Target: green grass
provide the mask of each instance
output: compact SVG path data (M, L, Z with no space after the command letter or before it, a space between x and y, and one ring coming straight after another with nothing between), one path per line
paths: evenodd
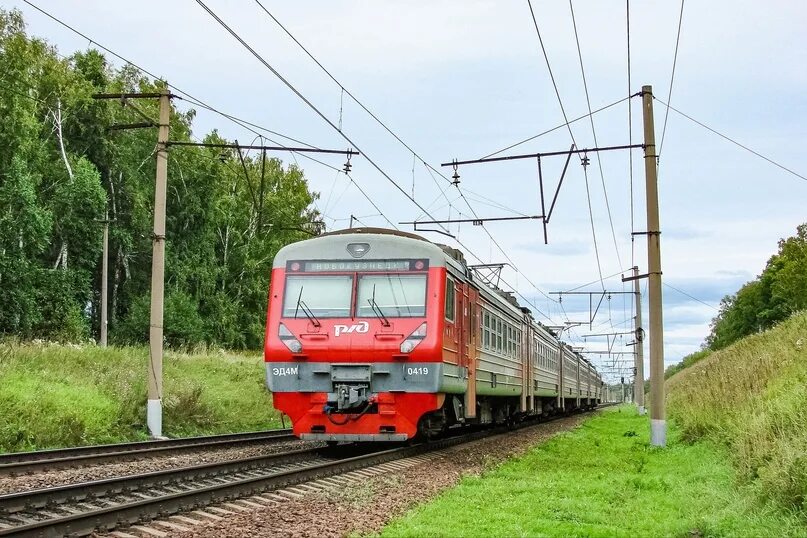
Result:
M145 415L148 350L144 348L101 348L93 346L29 345L0 344L0 452L117 442L146 438ZM255 430L280 427L279 414L272 408L271 397L264 385L264 370L262 357L226 353L188 354L167 352L164 361L164 434L172 437Z
M536 447L523 456L509 461L478 476L465 477L458 486L444 493L432 502L419 506L403 517L392 522L381 534L386 537L417 536L548 536L552 537L775 536L807 536L807 527L795 516L788 516L769 506L761 506L749 491L737 485L735 472L724 453L709 443L684 443L677 428L671 427L666 450L649 447L649 426L647 417L641 417L628 407L608 410L586 422L579 428Z
M745 338L682 371L667 381L669 415L675 418L687 439L707 439L724 446L738 469L743 482L752 486L762 498L777 501L783 508L807 514L807 312L795 315L771 330Z

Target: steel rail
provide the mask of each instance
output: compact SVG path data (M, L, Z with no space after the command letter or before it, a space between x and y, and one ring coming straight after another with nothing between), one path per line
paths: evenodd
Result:
M153 456L188 449L217 448L229 445L238 445L268 441L279 441L296 439L289 428L274 430L196 437L114 444L0 454L0 476L10 474L20 474L49 469L58 469L80 465L92 464L141 456Z
M115 527L189 510L210 504L258 494L264 492L425 453L509 432L513 428L500 427L413 445L389 449L373 445L362 448L372 450L369 454L351 455L331 461L322 461L322 454L336 455L339 450L355 450L355 446L336 447L337 451L322 449L310 449L221 463L208 464L175 470L159 471L138 476L115 478L0 496L0 536L42 536L86 535L98 530L111 530ZM304 459L306 453L321 455L309 464L295 467L288 460L285 467L270 462L294 456ZM517 428L541 424L569 416L565 414L547 419L521 423ZM21 524L1 526L3 520ZM149 497L143 489L151 489Z
M130 505L158 507L149 513L139 511L139 518L149 517L162 513L162 502L166 496L223 486L231 482L269 473L290 472L302 466L320 463L325 460L320 448L310 448L223 462L209 463L182 468L157 471L131 476L125 476L15 493L0 496L0 535L61 536L67 534L88 534L97 526L103 527L123 520L119 518L120 510ZM114 514L115 520L98 519L104 513ZM75 526L80 520L86 523Z

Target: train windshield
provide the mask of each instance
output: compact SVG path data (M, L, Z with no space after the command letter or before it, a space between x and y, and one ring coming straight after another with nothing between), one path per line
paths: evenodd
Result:
M283 317L306 317L305 310L310 311L316 318L339 318L350 317L350 313L353 277L349 275L296 275L287 277L286 281L283 312Z
M426 274L394 274L372 275L359 275L357 294L357 317L373 317L379 312L385 317L420 317L425 316L426 285Z

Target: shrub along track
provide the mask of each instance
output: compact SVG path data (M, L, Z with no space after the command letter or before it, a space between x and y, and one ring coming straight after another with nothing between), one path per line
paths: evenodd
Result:
M289 428L264 431L162 440L103 445L5 454L0 454L0 475L7 474L13 475L104 463L108 462L171 454L186 449L207 449L240 446L269 441L275 442L295 439Z
M349 472L368 467L415 456L506 432L505 428L497 428L415 445L387 449L379 445L341 446L332 449L312 448L236 460L68 485L0 496L0 536L41 536L86 535L97 529L109 529L175 513L194 510L201 506L259 494L263 492ZM522 424L527 427L537 422L531 421Z

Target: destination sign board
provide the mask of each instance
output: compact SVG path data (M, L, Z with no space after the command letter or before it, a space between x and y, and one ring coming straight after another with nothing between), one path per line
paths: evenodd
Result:
M424 271L428 269L428 259L387 259L385 260L294 260L287 262L286 267L287 272L395 272Z

